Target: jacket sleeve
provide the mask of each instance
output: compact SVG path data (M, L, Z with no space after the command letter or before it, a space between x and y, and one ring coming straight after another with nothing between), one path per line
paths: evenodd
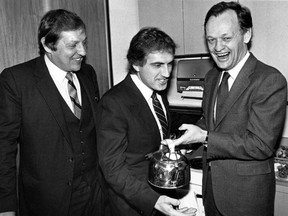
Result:
M17 144L17 140L19 136L20 131L21 117L21 102L19 94L17 91L17 87L11 74L8 70L4 70L0 76L0 212L12 211L16 211L16 202L17 198L16 193L16 166Z

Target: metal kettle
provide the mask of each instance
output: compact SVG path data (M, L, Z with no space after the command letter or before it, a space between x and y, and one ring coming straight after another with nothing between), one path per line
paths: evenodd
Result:
M158 188L167 189L175 189L180 188L189 184L190 180L190 168L188 159L182 154L180 150L176 150L176 152L174 148L163 148L154 153L150 155L150 159L148 177L148 182L152 185Z

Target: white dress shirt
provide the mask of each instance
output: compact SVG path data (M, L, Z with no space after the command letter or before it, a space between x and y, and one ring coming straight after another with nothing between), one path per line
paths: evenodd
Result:
M163 136L161 124L157 116L153 107L152 98L151 98L153 91L153 90L144 84L139 78L136 74L132 74L130 75L133 81L144 97L147 102L154 117L157 123L160 135L161 135L161 139L163 140ZM162 100L161 96L160 96L156 93L157 98L161 104L162 107L166 117L167 118L166 110Z
M74 111L74 110L72 102L69 95L68 88L68 81L65 77L67 73L68 72L64 71L51 62L49 58L45 55L44 58L46 64L50 74L59 92L73 113ZM73 81L74 85L76 86L78 99L79 99L80 105L82 104L81 91L80 84L78 79L75 73L72 73Z
M231 90L232 86L238 75L240 71L249 57L250 56L250 52L247 51L247 52L242 60L233 68L227 71L222 71L221 77L219 82L218 85L219 86L221 84L224 72L228 72L230 76L228 79L228 87L229 91ZM214 121L216 118L216 111L217 97L214 106Z

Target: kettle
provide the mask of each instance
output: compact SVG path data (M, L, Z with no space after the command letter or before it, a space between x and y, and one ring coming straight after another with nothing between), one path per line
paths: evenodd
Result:
M175 150L175 146L170 149L170 145L169 148L161 148L157 151L151 154L150 157L148 177L148 182L152 185L158 188L165 189L177 189L185 186L189 184L190 180L190 168L188 159L182 154L180 150Z

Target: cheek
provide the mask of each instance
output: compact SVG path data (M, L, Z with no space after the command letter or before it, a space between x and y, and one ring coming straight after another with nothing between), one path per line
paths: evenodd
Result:
M207 46L209 51L212 52L214 47L214 45L213 44L209 44L208 42Z

